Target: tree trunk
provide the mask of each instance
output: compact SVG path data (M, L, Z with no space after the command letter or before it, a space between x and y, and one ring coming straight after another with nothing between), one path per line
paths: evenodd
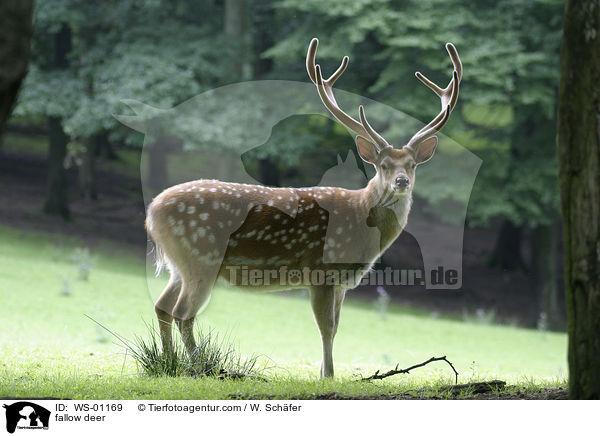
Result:
M43 209L46 213L59 215L65 219L69 219L70 215L68 205L67 180L66 170L64 164L68 139L63 130L62 125L62 120L57 117L49 117L49 143L48 166L48 187L46 201ZM68 60L67 56L71 48L71 31L68 25L63 24L60 29L54 36L54 68L59 69L64 69L68 67Z
M107 132L103 132L96 135L96 153L95 151L97 157L102 157L108 160L114 161L119 160L119 156L117 154L114 150L113 146L109 140Z
M600 399L600 79L600 2L596 0L566 0L564 27L561 55L561 77L559 93L558 122L559 175L561 191L565 253L565 281L569 342L568 351L569 373L569 396L573 399Z
M245 21L245 0L225 0L224 21L224 31L228 38L231 48L229 55L231 62L231 69L234 80L242 80L244 71Z
M531 266L533 286L538 300L537 312L538 320L538 327L541 327L553 330L560 330L563 326L563 317L560 311L559 306L557 279L557 254L558 245L556 229L556 224L553 222L547 225L540 225L533 229L531 237Z
M260 2L252 3L252 28L250 32L253 36L252 42L254 55L253 60L254 80L260 79L273 70L273 60L269 57L262 57L262 53L274 45L272 28L275 24L273 20L275 11L271 4Z
M0 66L0 136L3 133L6 121L11 113L14 104L21 84L26 75L29 60L30 46L32 34L32 22L33 0L13 0L0 2L0 57L1 61Z
M67 182L67 176L64 164L68 139L63 130L61 120L55 117L50 117L48 122L49 124L49 142L48 165L48 172L47 195L43 210L46 213L58 215L69 220L70 216L68 205Z
M82 158L81 164L79 168L79 181L81 194L85 200L90 201L98 199L97 198L96 167L96 157L98 145L100 141L100 134L86 139L85 149Z
M504 220L501 226L495 245L494 249L488 263L489 267L498 268L504 270L527 270L521 254L522 226L515 226L510 220Z

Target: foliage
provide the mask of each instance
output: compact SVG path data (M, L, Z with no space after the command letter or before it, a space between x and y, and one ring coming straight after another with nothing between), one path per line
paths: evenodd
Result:
M317 36L322 40L318 55L325 71L332 71L344 54L350 55L353 63L336 86L370 96L423 121L431 119L438 109L438 99L412 76L416 68L440 83L449 80L450 64L441 47L450 40L459 48L465 71L459 106L444 132L484 160L469 205L469 223L484 225L497 216L532 226L548 223L548 216L557 212L555 137L555 102L558 74L558 58L563 2L558 0L464 2L460 1L336 0L325 3L317 0L252 1L250 25L245 26L243 41L230 40L223 32L224 3L218 2L131 0L96 3L79 0L50 0L36 4L32 65L15 113L26 117L60 116L66 131L74 137L88 137L107 130L112 140L124 137L128 143L139 145L139 137L116 121L112 114L125 112L120 100L128 97L167 110L202 92L236 80L234 64L242 61L251 67L243 77L307 81L303 61L310 38ZM269 159L281 168L299 164L302 155L321 149L331 135L321 132L312 116L279 124L268 147L256 149L252 159ZM249 96L231 100L211 119L200 119L192 113L180 119L177 129L189 147L213 147L222 131L241 130L225 147L239 148L244 139L243 127L234 122L241 113L261 110L261 102ZM74 38L68 70L51 69L51 37L63 22L70 26ZM434 207L443 205L452 193L439 193L439 183L420 182L420 195ZM404 123L380 123L383 136L406 139L417 126ZM460 174L461 168L446 168L441 176ZM349 137L339 130L336 141L351 144Z
M473 223L485 224L495 216L504 216L516 223L526 222L533 226L547 222L548 211L557 211L558 198L555 186L556 166L554 139L555 125L555 102L558 74L558 59L563 2L556 0L484 2L443 1L439 0L401 2L392 0L344 2L338 1L323 3L316 0L285 0L276 4L281 18L294 16L293 25L280 28L277 43L263 54L275 59L281 71L287 71L286 65L303 57L308 41L318 35L323 43L318 55L327 65L330 58L339 61L343 53L355 60L338 86L362 91L369 90L374 97L426 121L436 112L437 101L425 87L417 85L412 73L418 68L435 81L442 83L449 78L449 60L441 62L441 48L449 40L459 48L465 71L459 106L460 115L455 113L445 131L484 160L470 203L469 218ZM426 198L435 198L435 193L424 190Z
M62 117L65 130L72 135L84 138L105 130L115 131L119 124L111 115L122 111L121 98L135 98L159 107L168 108L227 78L218 59L223 41L215 37L215 22L201 19L202 14L191 13L192 9L200 13L193 2L170 2L158 0L140 2L135 0L94 3L77 0L52 0L38 3L35 13L35 37L31 72L27 78L16 113L20 115L53 115ZM58 72L47 68L51 51L47 41L61 22L69 25L73 33L69 66L67 70Z

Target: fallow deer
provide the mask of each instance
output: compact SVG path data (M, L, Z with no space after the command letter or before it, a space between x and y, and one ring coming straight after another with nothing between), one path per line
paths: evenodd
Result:
M171 347L171 326L174 319L180 330L187 352L192 355L196 347L193 331L194 318L208 300L216 279L220 277L241 288L280 290L298 287L298 281L286 281L283 276L292 271L305 272L311 280L315 271L356 271L354 282L309 281L310 300L322 342L321 378L335 375L332 354L333 340L339 325L341 307L347 289L353 288L361 277L400 234L406 224L412 201L416 166L431 159L439 140L433 135L444 126L457 101L463 69L456 49L451 43L445 44L454 68L452 78L447 87L441 88L418 72L415 76L441 98L441 110L435 118L420 130L401 148L394 148L368 123L363 106L359 107L359 120L354 119L339 108L331 88L348 66L348 56L344 57L341 65L327 80L323 79L320 67L315 61L318 43L316 38L310 42L306 60L308 74L325 106L336 119L354 133L358 153L365 162L374 166L377 173L362 190L350 190L336 187L278 188L222 182L217 180L197 180L171 187L158 195L148 207L146 228L157 248L158 262L166 264L170 274L170 280L155 305L163 348ZM231 270L239 271L240 266L276 273L260 283L240 283L240 277L231 275Z

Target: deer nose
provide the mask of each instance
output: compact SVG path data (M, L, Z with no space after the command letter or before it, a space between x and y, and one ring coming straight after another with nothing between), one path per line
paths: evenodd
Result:
M401 189L406 189L409 185L410 184L410 180L405 176L400 176L396 178L395 182L397 187Z

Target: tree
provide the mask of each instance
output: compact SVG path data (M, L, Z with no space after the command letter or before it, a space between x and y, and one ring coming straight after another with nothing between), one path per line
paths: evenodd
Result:
M172 2L164 0L148 1L127 0L96 3L79 0L47 0L37 5L35 13L35 29L31 71L25 82L15 112L24 117L49 119L51 132L49 161L53 180L63 180L64 168L60 169L65 156L63 145L70 139L69 154L78 154L80 183L84 196L91 198L95 196L95 171L94 162L99 141L123 141L130 145L141 146L140 139L133 131L121 127L112 114L123 112L124 106L120 99L135 98L161 108L170 108L206 89L228 80L228 74L220 60L222 43L220 33L222 24L206 18L222 12L222 6L210 2L200 5L193 1ZM53 51L47 35L63 34L69 28L70 52L58 68L49 54ZM66 209L66 183L51 182L45 209L64 214Z
M227 43L230 47L227 59L230 63L230 67L234 77L238 80L242 80L244 73L245 55L247 47L247 32L248 28L247 17L247 6L245 0L225 0L224 11L224 34L227 39Z
M68 138L63 129L62 118L55 115L48 116L49 136L48 167L48 183L46 200L43 209L46 213L58 215L65 219L70 219L70 214L68 203L67 176L65 165ZM62 23L53 37L54 42L52 68L60 74L68 68L68 55L71 50L72 40L71 28L68 24Z
M24 0L22 1L14 1L0 2L0 57L3 61L0 67L0 136L4 130L5 123L11 112L22 82L25 77L29 60L30 45L32 33L33 0Z
M600 399L600 265L599 258L600 236L600 161L600 55L600 2L596 0L568 0L565 7L564 30L561 54L561 76L558 112L558 148L560 167L559 176L561 191L565 248L565 285L567 305L569 343L568 350L569 372L569 397L575 399Z

